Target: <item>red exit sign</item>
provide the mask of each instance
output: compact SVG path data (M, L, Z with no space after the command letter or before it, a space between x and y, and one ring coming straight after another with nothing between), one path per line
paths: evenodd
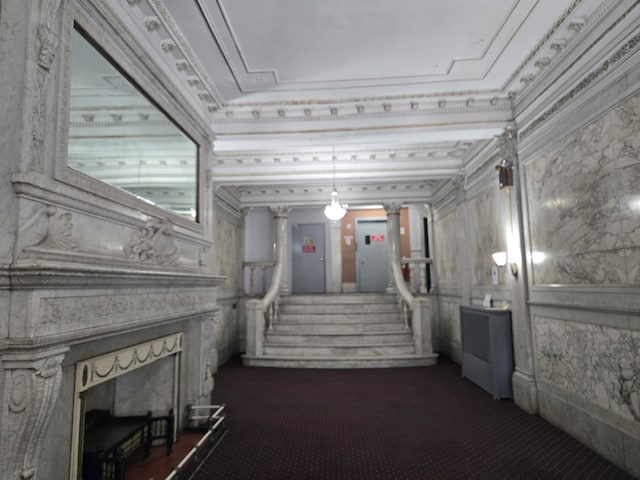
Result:
M371 241L374 242L384 242L384 235L382 234L378 234L380 235L371 235Z

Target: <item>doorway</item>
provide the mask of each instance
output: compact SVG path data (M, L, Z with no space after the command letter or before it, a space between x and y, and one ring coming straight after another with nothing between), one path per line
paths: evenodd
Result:
M292 227L292 246L293 250L292 261L292 293L325 293L325 228L324 224L294 224Z
M362 293L377 292L384 292L388 285L388 277L389 269L387 239L387 218L364 218L356 220L355 225L356 247L356 277L357 291Z

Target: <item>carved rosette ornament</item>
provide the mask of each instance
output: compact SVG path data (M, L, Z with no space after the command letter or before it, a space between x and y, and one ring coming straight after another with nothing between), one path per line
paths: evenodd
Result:
M1 359L4 369L2 373L5 386L0 422L3 426L0 436L0 458L4 459L0 466L0 478L25 480L35 478L43 436L46 431L60 390L62 379L61 363L68 348L61 348L54 351L33 353L7 354Z
M144 263L162 265L170 265L175 264L179 256L177 247L174 244L172 224L163 219L149 222L138 232L134 236L131 242L123 247L124 254L129 258Z

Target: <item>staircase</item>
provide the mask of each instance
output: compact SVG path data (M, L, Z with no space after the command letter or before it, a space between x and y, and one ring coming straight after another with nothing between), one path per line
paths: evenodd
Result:
M395 295L381 294L320 294L316 295L294 295L282 297L278 318L265 336L264 355L242 357L246 366L260 366L302 368L370 368L424 366L436 364L437 355L418 356L415 352L412 332L405 325L401 318Z

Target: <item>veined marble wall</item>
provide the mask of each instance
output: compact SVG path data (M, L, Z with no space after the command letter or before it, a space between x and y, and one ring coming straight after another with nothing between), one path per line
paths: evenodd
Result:
M243 230L243 219L234 217L230 214L219 211L216 221L216 242L218 246L218 257L219 275L226 277L219 293L218 305L219 309L215 316L212 329L212 340L216 351L217 365L222 365L239 352L241 340L241 333L245 328L239 324L241 318L239 314L243 284L243 273L241 269L243 258L242 242Z
M637 289L640 284L640 93L636 93L579 130L524 162L532 272L529 289L537 387L541 414L635 475L640 475L640 306Z
M434 225L434 243L436 254L434 261L436 266L438 287L455 287L459 286L459 268L457 258L460 252L457 252L458 224L458 219L456 210L454 210L438 220Z
M242 264L241 247L241 228L224 218L218 217L216 224L216 233L218 249L219 271L220 275L226 277L223 284L223 288L237 288L241 285L239 276L240 272L238 266Z
M535 284L640 285L640 94L639 93L525 166L532 251L544 254L544 261L533 265L533 280Z
M436 318L436 334L433 341L439 352L448 356L459 363L461 358L459 311L460 299L454 296L444 294L445 291L459 292L461 276L459 267L461 253L458 249L458 211L454 209L436 220L433 225L434 245L434 260L437 277L436 283L438 291L438 314Z
M534 329L538 359L537 364L538 379L552 384L564 390L568 391L597 406L610 411L629 421L640 422L640 332L607 327L602 325L592 325L539 316L535 318Z
M476 196L470 199L468 203L469 213L469 237L472 271L472 287L480 287L491 284L491 269L494 264L492 258L492 253L499 251L506 251L506 240L505 227L502 196L506 195L505 191L499 190L497 179L494 184L490 185Z

